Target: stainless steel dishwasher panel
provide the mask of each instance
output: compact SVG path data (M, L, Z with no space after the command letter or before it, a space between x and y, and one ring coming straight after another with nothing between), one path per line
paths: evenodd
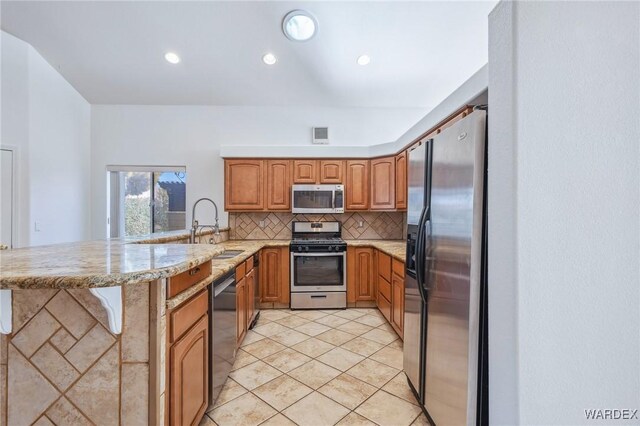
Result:
M214 282L211 291L211 321L210 328L211 332L210 369L210 405L214 403L221 391L234 363L236 351L236 287L235 274L233 271Z

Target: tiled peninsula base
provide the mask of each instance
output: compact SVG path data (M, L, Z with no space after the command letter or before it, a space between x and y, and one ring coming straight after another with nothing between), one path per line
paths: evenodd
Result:
M97 298L87 289L53 290L13 290L13 334L2 335L1 356L1 385L2 401L0 423L4 425L94 424L115 425L140 425L160 422L155 413L150 416L149 407L158 413L164 383L160 383L162 376L150 371L159 371L160 354L150 349L150 326L153 331L151 339L163 341L159 318L164 319L163 312L157 312L153 305L150 313L150 298L155 298L164 281L123 286L123 334L115 335L110 332L107 314ZM154 395L150 403L150 382Z

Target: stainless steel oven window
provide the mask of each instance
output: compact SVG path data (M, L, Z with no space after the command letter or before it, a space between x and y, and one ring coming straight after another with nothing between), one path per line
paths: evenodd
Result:
M323 287L327 286L334 287L343 287L345 284L345 258L344 253L337 254L329 253L318 253L310 254L292 253L293 283L294 287Z
M333 208L333 190L294 190L293 194L294 198L293 202L296 208L311 209L329 209Z

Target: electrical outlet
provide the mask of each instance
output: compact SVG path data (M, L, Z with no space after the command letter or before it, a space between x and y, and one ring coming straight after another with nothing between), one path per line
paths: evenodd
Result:
M36 221L34 223L34 231L36 232L40 232L41 230L40 222Z
M365 221L361 220L359 221L358 222L358 228L360 228L364 227L364 222Z
M264 220L260 220L259 222L259 226L260 228L264 228L265 226L265 222Z

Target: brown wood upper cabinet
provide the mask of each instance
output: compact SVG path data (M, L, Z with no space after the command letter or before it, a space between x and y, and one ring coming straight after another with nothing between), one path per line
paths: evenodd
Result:
M229 211L234 210L238 211L261 210L265 208L264 197L263 183L264 177L264 160L238 159L225 160L225 210Z
M396 209L402 210L407 208L407 150L395 156L395 172L396 176L395 183L395 195Z
M395 203L395 157L385 157L371 160L371 210L392 210L396 208Z
M318 160L293 160L293 183L298 184L313 184L317 183L318 179Z
M320 184L340 184L344 183L343 177L344 161L342 160L320 160Z
M266 181L266 208L269 210L280 210L289 211L291 208L291 160L266 160L266 172L267 176Z
M369 207L369 160L346 160L346 181L345 185L346 197L345 210L367 210Z

